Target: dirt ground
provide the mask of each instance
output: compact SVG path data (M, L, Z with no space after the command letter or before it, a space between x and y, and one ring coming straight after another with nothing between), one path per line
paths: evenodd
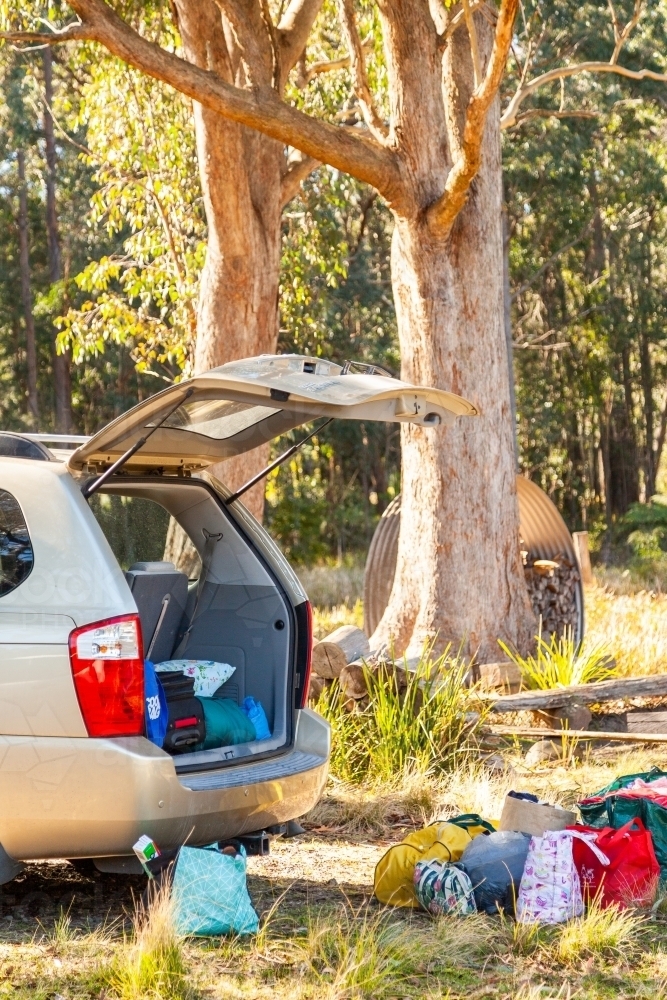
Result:
M274 908L274 920L292 925L310 912L337 906L346 899L354 908L371 900L374 867L390 842L350 840L324 834L309 833L291 840L273 839L269 856L248 858L248 886L253 904L260 916L265 916ZM92 871L80 874L67 861L51 861L28 865L25 871L12 882L0 887L0 940L7 942L26 942L43 933L49 934L62 912L68 914L73 928L89 931L97 927L116 924L119 931L129 920L147 882L145 876L120 876Z

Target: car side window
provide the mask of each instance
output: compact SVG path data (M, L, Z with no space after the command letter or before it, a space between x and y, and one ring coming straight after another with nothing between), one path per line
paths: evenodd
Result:
M89 505L122 569L126 570L136 561L154 561L163 560L170 520L168 512L159 504L151 500L139 497L123 496L113 493L108 494L99 492L90 497Z
M32 545L23 513L16 498L7 491L0 489L0 598L14 590L27 578L33 568L34 560Z

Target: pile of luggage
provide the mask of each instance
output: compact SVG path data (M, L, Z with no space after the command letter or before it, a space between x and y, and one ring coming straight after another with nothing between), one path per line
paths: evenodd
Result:
M270 738L271 734L265 712L260 702L248 696L240 707L233 699L221 697L219 692L234 671L233 666L209 661L169 661L155 666L146 660L145 686L146 692L146 729L148 738L171 754L189 753L241 744Z
M528 793L509 792L499 822L489 822L474 814L462 815L412 833L385 853L376 867L374 892L379 901L392 905L424 909L433 915L505 912L526 923L556 924L581 915L586 906L649 907L655 902L660 880L667 878L667 773L655 768L649 772L625 776L577 804L583 822L577 823L575 813L543 802Z

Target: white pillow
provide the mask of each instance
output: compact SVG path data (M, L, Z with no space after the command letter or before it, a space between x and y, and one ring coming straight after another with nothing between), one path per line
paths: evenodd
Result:
M227 663L194 659L184 659L166 661L155 665L155 671L160 672L182 671L185 675L194 678L194 696L212 697L216 690L231 677L235 671L235 667Z

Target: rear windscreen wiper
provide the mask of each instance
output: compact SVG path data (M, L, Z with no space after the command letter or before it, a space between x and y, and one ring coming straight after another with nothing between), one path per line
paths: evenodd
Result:
M280 465L290 457L309 440L326 426L332 422L333 418L329 418L317 427L299 442L293 445L265 468L248 481L235 492L225 499L224 502L227 506L232 503L264 478L272 471Z
M141 438L137 441L115 462L97 478L85 484L81 490L83 497L87 499L101 488L103 484L126 464L129 460L147 441L151 436L194 392L194 388L190 387L174 406Z

